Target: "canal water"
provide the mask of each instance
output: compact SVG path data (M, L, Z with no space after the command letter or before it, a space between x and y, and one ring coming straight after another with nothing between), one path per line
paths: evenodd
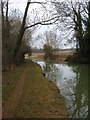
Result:
M37 61L37 62L42 68L45 73L47 78L49 79L47 80L52 80L57 86L60 90L60 95L61 93L63 97L64 96L66 103L66 105L68 109L69 117L72 118L87 118L88 114L88 75L89 69L88 65L82 64L64 64L50 63L46 62L48 63L46 63L42 61Z

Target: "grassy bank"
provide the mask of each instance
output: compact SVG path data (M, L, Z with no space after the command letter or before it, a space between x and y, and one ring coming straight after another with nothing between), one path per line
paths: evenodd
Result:
M17 78L21 75L23 70L24 70L25 66L25 64L22 65L14 69L14 71L11 70L2 72L2 92L3 90L2 95L2 99L3 105L5 103L12 93L14 89L15 88L18 81L18 79Z
M84 64L90 64L90 60L88 55L88 58L83 58L81 57L76 53L73 54L67 57L65 61L73 63L77 63L81 64L79 63Z
M17 82L22 75L23 74L25 82L20 99L17 106L16 107L14 112L14 116L12 117L23 118L66 118L67 116L67 109L66 107L64 98L60 95L59 91L55 84L53 82L49 81L43 76L42 71L40 66L35 63L31 61L28 61L23 65L15 69L12 73L8 73L3 80L3 97L4 105L7 101L7 98L8 100L10 95L14 96L13 95L13 91L17 85ZM26 70L26 72L22 72L24 71L25 68ZM10 104L14 104L16 103L12 103ZM9 85L8 83L9 81ZM4 73L3 74L4 76ZM5 80L6 79L8 80Z

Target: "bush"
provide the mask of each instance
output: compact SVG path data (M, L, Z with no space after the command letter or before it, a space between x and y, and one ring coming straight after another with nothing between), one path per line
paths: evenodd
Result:
M44 59L53 59L54 57L54 50L50 45L46 45L45 43L43 50L44 48L45 56L44 54Z

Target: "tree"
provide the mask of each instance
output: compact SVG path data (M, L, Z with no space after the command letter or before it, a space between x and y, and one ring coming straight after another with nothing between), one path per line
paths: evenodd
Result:
M57 49L59 48L60 44L60 40L58 38L56 33L52 31L46 31L44 35L44 44L45 44L43 48L45 53L45 56L43 57L47 58L54 59L54 56Z
M50 46L54 49L58 49L60 45L60 41L55 31L53 31L49 30L51 31L46 31L45 36L44 34L45 38L45 44L51 45Z
M30 3L31 4L38 4L42 5L47 3L41 2L31 2L31 0L28 2L27 3L24 14L22 22L20 19L15 20L13 20L17 18L15 18L11 19L9 15L8 17L8 12L9 6L8 8L9 2L8 0L5 2L1 2L2 6L2 19L3 31L2 29L3 36L2 34L3 38L3 53L5 53L6 53L7 58L10 58L10 62L8 63L18 63L15 61L17 61L19 57L18 58L18 54L20 56L24 56L25 51L26 51L28 50L23 51L23 53L21 52L23 47L27 46L27 50L29 47L30 49L29 44L28 44L24 41L28 38L24 36L27 36L26 32L28 31L29 33L29 30L26 30L37 25L49 25L54 23L58 20L59 16L56 16L52 18L44 20L42 20L30 25L27 25L26 21L27 17L27 15ZM19 31L15 29L19 28ZM7 60L6 58L2 57L4 58L3 62L5 59ZM5 47L8 47L9 50L6 50L8 49ZM10 54L10 57L7 56ZM6 56L4 54L2 55ZM14 40L12 39L15 38ZM10 40L10 45L9 43ZM7 52L7 51L8 51L8 55ZM17 25L18 23L18 27ZM31 32L30 33L31 35Z
M85 44L85 57L89 58L90 60L90 1L86 3L84 7L86 15L83 21L83 22L85 26L84 38ZM87 17L86 18L86 16L87 16Z
M86 33L85 32L85 28L87 28L85 23L88 23L83 19L87 19L85 20L88 21L87 17L87 13L89 16L89 12L90 12L87 6L87 4L85 7L85 3L79 2L74 1L76 2L74 2L70 1L68 2L61 2L63 3L59 2L53 2L55 6L58 13L63 16L63 18L62 22L66 24L66 28L73 29L74 33L75 34L73 34L76 40L75 42L76 42L77 53L78 53L81 58L85 57L86 55L87 48L88 48L90 47L86 47L88 46L86 45L88 40L85 39L87 38L84 39ZM88 5L89 7L89 2L86 2ZM73 43L74 39L74 37L72 40ZM83 20L84 21L84 25L83 22ZM86 13L85 11L86 9ZM87 26L89 26L88 24Z
M24 15L22 23L19 31L15 45L13 49L13 62L14 60L14 59L16 56L18 52L21 45L23 36L25 31L25 24L28 10L30 2L27 2L27 4Z
M18 32L21 25L20 14L16 14L18 13L16 11L12 11L12 13L14 13L13 15L9 16L8 15L8 1L4 3L4 2L1 3L2 7L1 5L2 9L1 8L2 12L2 64L3 70L11 66L9 65L12 63L13 57L12 53L15 42L16 42L14 38L17 38ZM29 42L28 39L30 39L31 36L30 35L31 33L29 29L29 34L28 38L26 33L25 34L22 40L21 48L19 50L17 55L15 59L15 64L19 64L23 62L24 58L24 54L28 52L29 53L31 54L31 49L29 45L28 46Z
M26 23L27 11L28 13L29 6L31 3L44 4L43 2L31 2L31 0L28 2L27 3L24 15L22 23L20 29L19 33L17 37L16 43L13 49L13 62L20 48L22 41L23 36L26 29L30 28L39 24L42 25L49 25L54 23L58 20L59 16L56 16L48 20L42 21L40 21L29 26L25 27ZM52 22L50 21L55 20Z
M53 55L54 49L52 48L53 47L47 44L45 44L43 48L43 49L45 53L44 58L47 59L53 59L54 55L54 53Z
M2 18L2 64L3 62L2 67L5 68L7 64L10 64L11 60L11 56L10 52L11 48L10 41L10 24L8 14L8 1L4 2L1 2L1 6Z

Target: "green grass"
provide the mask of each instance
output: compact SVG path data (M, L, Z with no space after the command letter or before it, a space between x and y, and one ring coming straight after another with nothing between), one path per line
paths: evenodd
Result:
M58 91L58 89L54 83L49 81L43 76L41 67L35 63L31 61L27 61L25 64L17 68L13 71L8 73L3 73L4 76L6 74L3 79L3 102L5 102L9 97L14 89L16 85L18 80L19 80L19 76L24 75L25 83L22 93L22 96L20 98L20 102L19 102L15 112L15 118L55 118L66 117L67 115L67 110L65 105L65 101L63 97L62 97ZM27 72L23 72L24 68Z
M11 94L15 87L18 80L17 78L18 78L24 69L25 65L25 64L22 65L14 69L14 71L7 71L2 73L2 101L3 105L5 102Z
M22 98L22 102L21 100L20 104L17 109L18 109L16 115L19 119L20 116L20 118L27 117L27 116L33 118L51 117L55 116L54 117L58 115L54 112L56 111L54 110L61 109L59 108L63 106L63 108L65 107L65 103L64 99L58 92L58 90L56 86L53 82L49 82L42 74L42 71L40 66L35 63L31 62L30 61L30 65L28 67L30 68L27 73L26 82L25 86L24 87Z

